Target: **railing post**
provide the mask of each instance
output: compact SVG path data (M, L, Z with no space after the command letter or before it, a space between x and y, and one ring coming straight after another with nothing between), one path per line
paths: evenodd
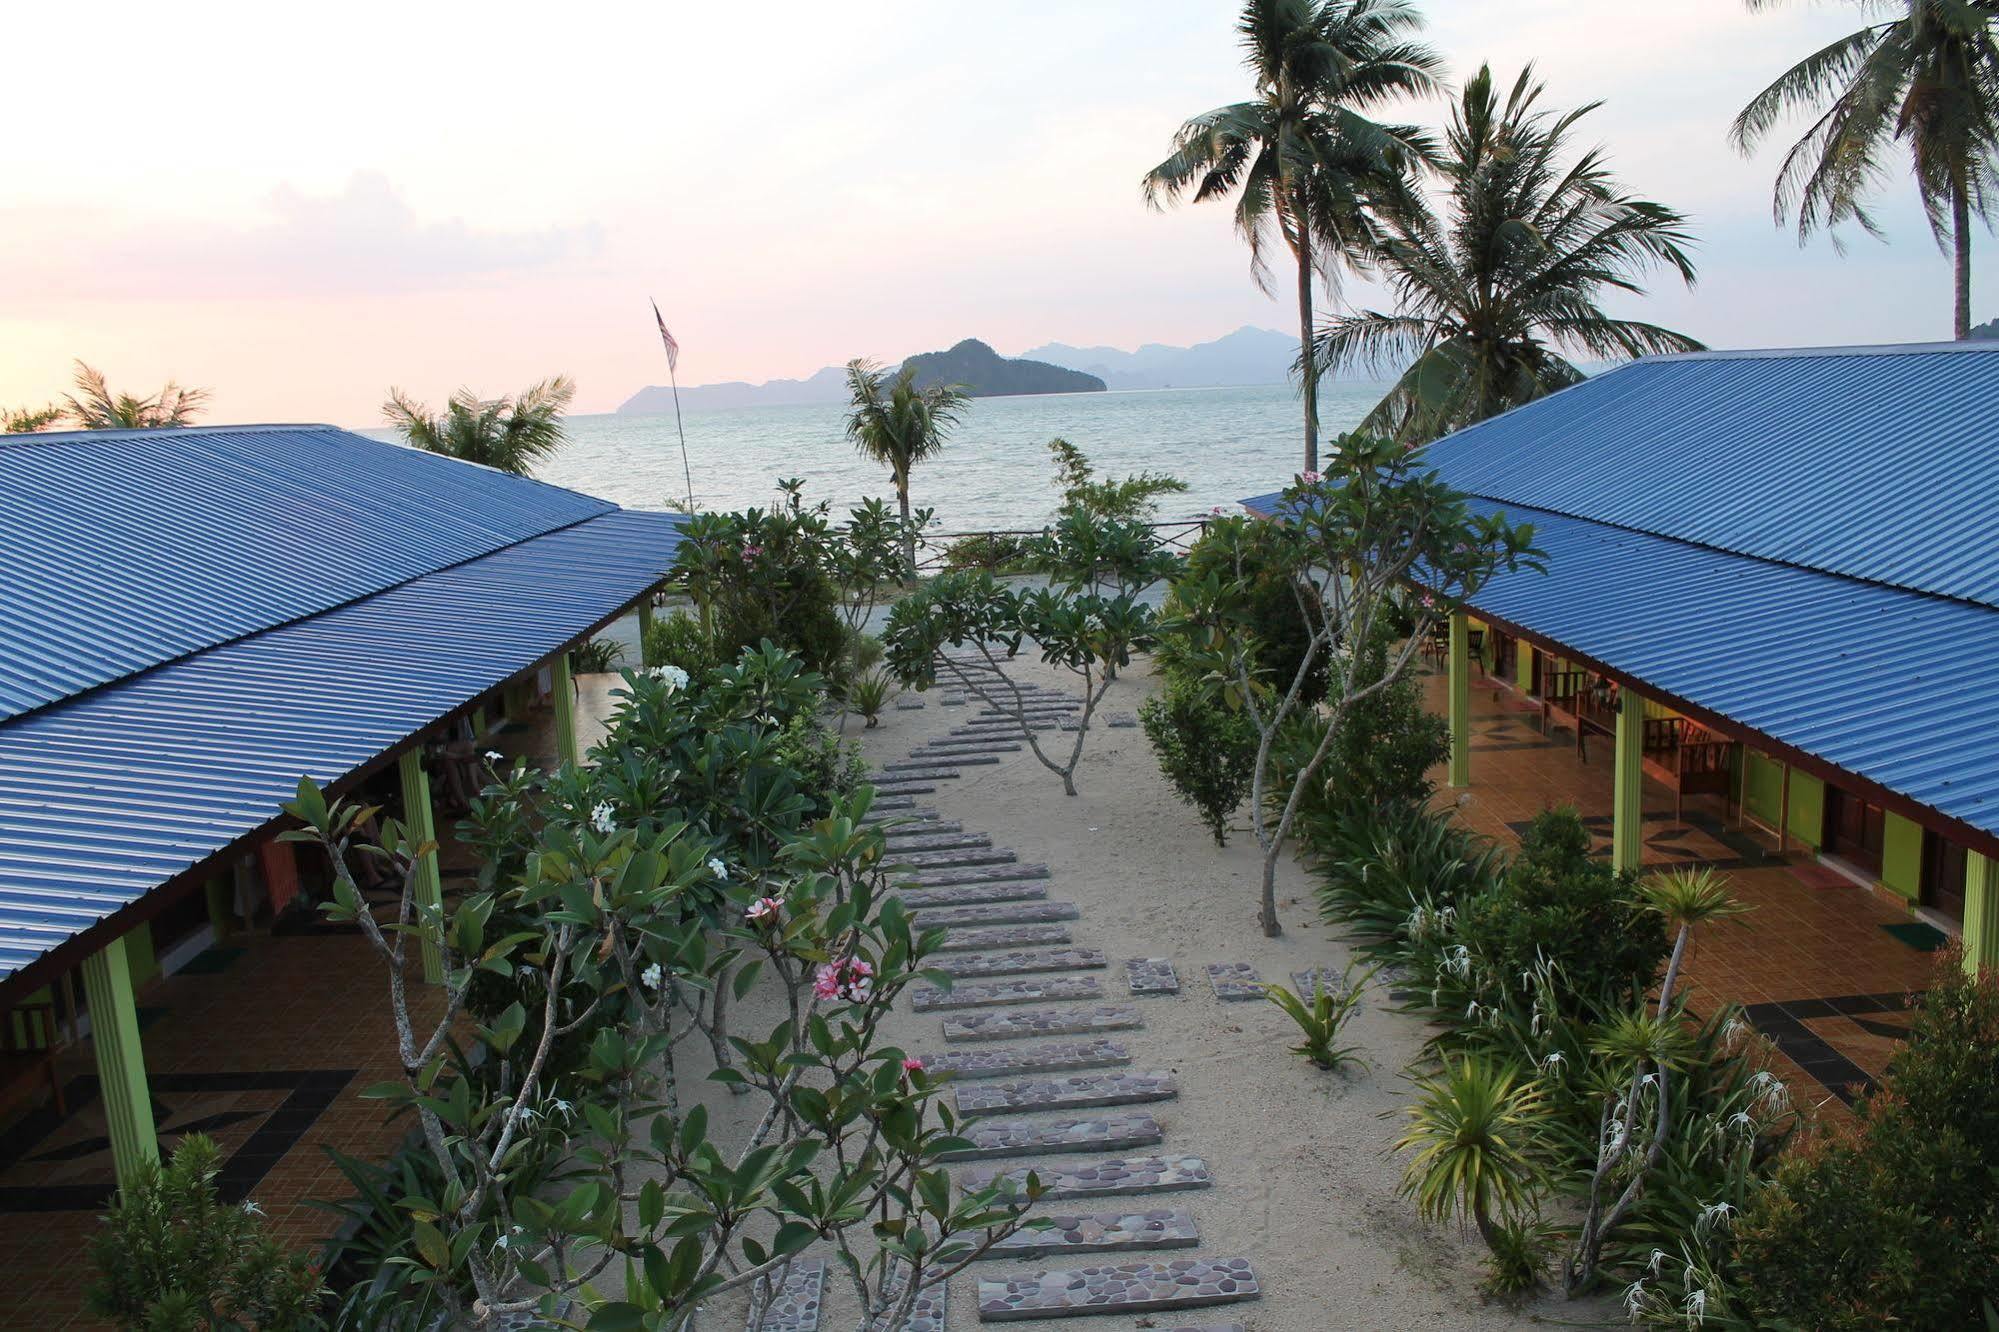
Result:
M116 1175L121 1187L129 1186L142 1165L159 1161L159 1150L137 1018L137 1010L124 938L120 937L83 961L82 968L91 1021L92 1041Z

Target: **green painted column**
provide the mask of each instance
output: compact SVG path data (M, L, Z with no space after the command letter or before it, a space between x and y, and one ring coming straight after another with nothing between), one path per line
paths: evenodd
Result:
M1981 970L1999 971L1999 875L1995 875L1993 861L1979 853L1967 851L1965 906L1963 925L1964 968L1975 977Z
M405 813L405 834L413 846L429 847L417 856L413 889L416 902L421 906L441 907L441 876L435 844L435 827L428 776L423 766L421 746L412 746L400 756L399 765ZM444 971L441 952L435 940L426 935L423 946L424 980L440 984Z
M649 590L639 601L637 611L640 646L640 662L643 667L650 667L652 663L646 655L654 619L653 595Z
M141 1044L129 957L122 937L82 962L82 970L91 1023L91 1037L119 1185L130 1185L140 1165L160 1160L158 1144Z
M553 711L558 757L565 763L575 763L580 761L577 737L575 705L576 697L569 657L567 651L557 654L552 664L552 685Z
M1470 785L1469 740L1470 676L1468 615L1459 609L1451 614L1449 624L1449 721L1450 741L1449 786L1464 787Z
M1619 870L1639 870L1643 861L1643 772L1644 700L1636 691L1627 687L1621 691L1615 734L1613 828L1613 866Z

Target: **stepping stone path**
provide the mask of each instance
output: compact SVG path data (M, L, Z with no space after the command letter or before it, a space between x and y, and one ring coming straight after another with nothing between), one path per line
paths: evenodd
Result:
M952 1051L922 1058L930 1074L949 1073L960 1079L1010 1076L1127 1064L1131 1057L1128 1048L1116 1041L1104 1038L1082 1041L1051 1042L1046 1044Z
M1097 999L1102 997L1101 987L1095 976L1004 979L984 985L960 985L948 990L918 985L909 991L913 1007L920 1012L972 1007L1012 1005L1064 999Z
M997 950L1052 945L1064 945L1073 941L1068 926L1058 924L1036 924L1028 925L949 929L939 949L944 952ZM930 964L939 965L943 959L932 958Z
M1122 729L1136 728L1139 724L1138 718L1134 714L1124 713L1112 713L1109 718L1108 724L1111 728Z
M1170 1072L1108 1072L1077 1074L1055 1079L1027 1079L964 1084L954 1089L959 1114L967 1118L991 1114L1052 1109L1086 1109L1155 1102L1177 1098L1177 1082Z
M1259 1298L1260 1287L1249 1259L1235 1257L1218 1259L1183 1259L1086 1267L977 1282L979 1314L982 1321L1023 1321L1036 1318L1099 1314L1168 1312Z
M1112 1035L1144 1028L1139 1007L1104 1002L1104 952L1072 939L1075 904L1048 900L1050 873L1045 865L1022 863L986 835L917 805L915 798L975 767L993 768L1021 752L1032 733L1083 726L1083 704L1061 691L1028 685L1016 696L983 659L944 654L939 676L948 681L953 664L993 699L960 687L943 690L943 706L978 705L959 723L917 745L905 759L881 765L871 822L883 823L898 893L922 930L944 927L943 948L926 962L959 983L910 988L908 1003L919 1014L939 1013L947 1049L924 1058L930 1073L950 1078L964 1145L943 1159L995 1163L959 1174L960 1189L1023 1184L1032 1169L1044 1191L1029 1214L1043 1224L1019 1230L992 1249L989 1260L1016 1259L1014 1267L973 1266L1001 1276L976 1281L980 1322L1020 1321L1078 1314L1138 1314L1144 1327L1160 1325L1150 1315L1256 1298L1260 1287L1246 1257L1167 1259L1043 1270L1016 1264L1048 1255L1183 1249L1201 1242L1197 1217L1189 1208L1129 1206L1067 1211L1106 1204L1089 1201L1206 1189L1214 1182L1203 1157L1165 1150L1163 1129L1151 1113L1116 1109L1177 1098L1177 1079L1168 1071L1131 1071L1131 1046ZM1125 980L1133 996L1178 994L1181 983L1170 958L1126 959ZM1216 995L1229 999L1261 998L1257 974L1243 963L1208 968ZM944 1287L933 1287L918 1305L910 1332L944 1332ZM1092 716L1088 726L1133 727L1137 719L1126 712ZM1021 1157L1080 1157L1074 1164L1027 1165Z
M1156 1209L1131 1212L1110 1211L1086 1214L1047 1214L1051 1226L1020 1230L994 1246L993 1252L1009 1255L1029 1255L1053 1251L1074 1252L1100 1252L1136 1248L1178 1249L1198 1245L1199 1231L1190 1213L1180 1209Z
M1118 1005L1102 1005L1094 1007L1028 1009L1005 1012L972 1013L955 1016L944 1021L943 1033L947 1041L967 1042L1001 1040L1027 1037L1081 1034L1142 1028L1143 1023L1136 1009Z
M1049 1167L980 1168L965 1172L959 1179L960 1189L969 1193L1001 1181L1012 1185L1016 1191L1024 1190L1029 1174L1036 1176L1046 1199L1058 1199L1118 1195L1138 1195L1209 1188L1213 1179L1203 1159L1190 1156L1148 1156L1111 1159L1087 1165L1065 1165Z
M1291 972L1291 978L1294 989L1308 1003L1314 1002L1323 986L1327 992L1341 997L1348 991L1342 972L1324 966Z
M1000 976L1021 973L1101 969L1107 965L1105 955L1098 949L1072 948L1017 950L1007 952L960 954L933 959L927 964L955 977Z
M1133 995L1150 995L1177 994L1180 988L1178 978L1169 959L1160 958L1127 959L1125 964L1129 989Z
M1264 995L1264 988L1256 971L1248 963L1211 963L1205 968L1217 999L1225 1001L1240 1001L1261 999Z
M970 1145L939 1154L944 1161L971 1160L1024 1155L1129 1150L1154 1146L1163 1140L1161 1129L1151 1115L1142 1113L1050 1120L985 1120L964 1126L960 1135Z
M770 1305L761 1322L753 1320L748 1324L749 1332L815 1332L819 1325L826 1275L826 1265L822 1260L801 1258L793 1261L782 1287L773 1294Z
M901 711L921 710L926 706L922 697L905 695L897 698L894 705L896 710Z

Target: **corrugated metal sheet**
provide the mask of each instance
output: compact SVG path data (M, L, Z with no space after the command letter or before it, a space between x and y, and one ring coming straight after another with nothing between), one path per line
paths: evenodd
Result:
M250 426L175 430L0 436L0 697L0 721L180 656L314 613L614 509L603 500L324 426Z
M199 652L0 727L0 979L269 820L303 774L327 782L343 776L536 661L639 595L670 567L682 520L673 515L615 510L317 615Z
M1999 342L1900 347L1701 354L1647 359L1615 370L1432 444L1428 458L1458 489L1474 494L1777 561L1999 606Z

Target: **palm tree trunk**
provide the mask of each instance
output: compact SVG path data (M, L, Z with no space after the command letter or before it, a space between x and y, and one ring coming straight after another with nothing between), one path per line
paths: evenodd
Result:
M1971 288L1970 248L1971 244L1970 214L1966 189L1960 184L1953 190L1952 213L1954 252L1954 336L1956 340L1966 340L1970 338L1971 320L1970 302Z
M907 472L898 472L895 479L903 531L907 574L911 578L915 578L916 558L916 535L910 525L909 482Z
M1313 255L1308 216L1304 208L1298 208L1294 222L1296 237L1294 247L1298 264L1297 294L1301 343L1301 382L1305 432L1304 471L1318 471L1317 365L1312 354L1313 299L1312 295Z

